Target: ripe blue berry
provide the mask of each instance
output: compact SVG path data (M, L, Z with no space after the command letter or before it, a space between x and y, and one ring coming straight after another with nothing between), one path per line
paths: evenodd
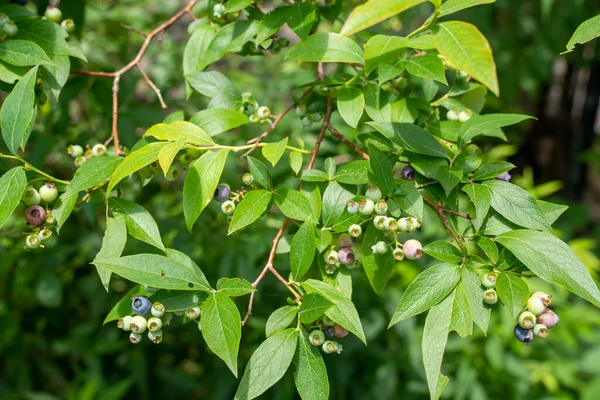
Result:
M130 331L130 327L132 316L128 315L120 319L119 317L119 319L117 323L117 327L125 331Z
M371 246L372 251L377 254L384 254L388 251L389 247L387 243L383 241L380 241L375 244L376 245Z
M402 179L406 180L413 181L415 180L416 174L415 170L412 166L408 165L407 165L402 169L401 174Z
M398 221L395 219L391 217L387 217L385 220L384 225L385 229L389 231L393 231L398 230L399 226Z
M545 325L541 324L536 324L533 328L533 332L535 336L540 336L538 337L544 338L548 337L549 333L549 330Z
M388 206L385 200L382 199L378 201L375 206L375 213L379 215L385 215L388 211Z
M499 180L503 180L504 181L509 182L511 178L511 176L508 172L504 172L496 177L495 179Z
M362 215L367 216L372 214L374 210L375 204L373 200L369 198L368 198L361 200L358 205L359 207L359 213Z
M141 333L145 331L147 327L147 321L143 316L139 315L136 315L132 317L130 324L130 330L133 332L137 333Z
M217 201L222 203L228 200L231 194L231 191L229 186L225 184L219 184L215 190L214 195L214 199Z
M75 158L82 156L84 152L82 146L78 145L70 145L67 150L68 154Z
M231 215L234 213L236 206L234 202L230 200L226 200L228 201L223 202L221 206L221 208L222 212L226 215Z
M336 250L332 250L324 254L324 259L326 263L331 265L335 264L338 260L338 252L334 251Z
M532 329L525 329L518 325L516 325L514 330L514 334L517 339L521 342L527 345L534 339L534 334Z
M373 222L374 226L379 230L383 230L385 229L385 225L386 217L382 215L381 215L374 217Z
M40 196L43 201L48 203L52 202L56 199L58 195L58 191L56 188L55 184L51 182L47 182L42 186L40 187L39 192Z
M133 344L137 344L141 342L142 338L142 337L141 333L133 332L131 332L129 338L130 342Z
M378 202L382 198L382 194L381 190L377 187L373 185L370 185L365 194L365 198L366 197L374 202Z
M359 237L362 233L362 229L360 225L356 224L353 224L348 228L348 232L351 236L355 238Z
M527 307L528 311L529 311L536 315L540 315L541 314L545 311L546 307L542 298L531 296L527 301Z
M254 182L254 178L252 174L250 173L245 173L242 178L243 183L248 186L253 184Z
M338 251L338 256L339 262L345 265L347 265L353 263L355 259L355 255L352 249L347 247L340 249L339 253Z
M165 313L165 309L163 305L159 302L155 302L152 306L151 311L152 316L162 318Z
M403 250L401 248L397 248L393 250L393 255L396 261L402 261L403 260L405 255Z
M309 339L310 343L314 346L321 346L325 341L325 334L320 330L313 330L309 335Z
M487 288L492 288L495 286L498 274L496 272L492 272L487 274L482 277L482 285Z
M92 147L92 153L94 157L107 155L106 154L107 152L107 149L105 145L101 144L97 144Z
M334 324L333 326L329 326L325 327L324 332L325 336L329 337L333 337L335 335L334 328Z
M536 322L536 316L532 313L528 311L525 311L520 314L518 318L518 322L521 327L525 329L531 329L535 326Z
M53 22L59 23L62 19L62 13L60 9L56 7L49 5L46 10L45 13L45 17L49 20Z
M140 315L144 315L151 311L152 303L148 297L144 296L136 296L132 301L132 310L135 314Z
M338 239L338 244L339 248L352 247L354 243L354 240L352 236L348 233L341 233Z
M34 205L27 208L25 214L25 218L28 224L34 225L38 226L44 223L46 216L46 210L38 205Z
M39 237L35 234L31 234L27 236L26 241L26 246L29 248L33 249L37 248L41 245L41 241Z
M498 297L497 292L493 289L489 289L485 291L483 300L488 304L492 305L497 303L498 301Z
M560 318L551 309L547 308L537 319L537 323L545 325L549 330L559 323Z
M190 319L192 320L197 318L200 316L201 312L200 307L196 306L195 307L189 308L189 309L185 311L185 315Z
M359 207L358 203L353 200L349 200L347 203L347 211L351 214L353 215L357 213L359 209Z
M149 331L148 333L148 337L153 343L158 344L162 342L162 337L163 335L162 330L159 330L155 331Z
M155 317L151 317L147 322L148 330L152 332L154 332L159 331L162 327L162 320L159 318Z
M33 186L29 185L25 190L24 194L23 192L22 200L26 206L39 205L41 201L41 197L39 193Z
M421 244L418 240L410 239L405 242L403 246L403 250L407 259L411 260L415 260L421 258L423 253Z
M337 337L342 338L348 335L349 331L345 328L338 324L337 323L334 327L334 335Z

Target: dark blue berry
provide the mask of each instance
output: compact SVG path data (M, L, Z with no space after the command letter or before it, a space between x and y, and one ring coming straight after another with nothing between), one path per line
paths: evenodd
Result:
M135 314L142 315L146 314L151 311L152 303L148 297L144 296L138 296L133 299L132 304L132 310Z
M415 180L415 170L412 166L408 165L407 165L402 169L401 174L402 179L411 181L414 180Z
M335 334L335 330L334 326L327 326L326 328L325 326L324 332L327 337L333 337Z
M521 342L527 345L532 341L534 337L534 333L532 329L525 329L520 326L521 325L516 325L514 331L515 337Z
M229 187L223 184L220 184L216 189L214 193L214 197L216 201L220 202L224 202L228 200L231 194L231 191Z

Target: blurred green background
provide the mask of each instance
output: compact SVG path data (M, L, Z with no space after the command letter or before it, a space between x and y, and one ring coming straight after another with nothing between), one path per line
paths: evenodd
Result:
M195 324L184 325L175 319L158 347L146 340L134 347L114 323L101 325L106 314L132 285L114 277L107 295L90 263L101 245L105 208L97 198L74 214L45 251L24 251L21 217L13 217L0 234L0 399L118 399L122 398L231 399L238 383L223 363L208 350ZM517 112L536 116L539 120L507 130L510 144L488 143L489 159L507 159L518 166L513 180L537 196L572 206L555 224L560 237L569 242L597 280L600 267L598 256L600 197L598 151L600 80L600 41L593 42L566 56L558 56L578 24L600 12L598 0L502 0L452 15L477 25L490 41L497 63L502 97L489 97L484 112ZM561 323L548 339L526 347L512 338L513 321L500 305L493 314L487 338L477 328L473 337L462 339L451 333L442 370L452 378L443 399L600 399L600 311L565 291L531 279L530 289L552 292ZM432 260L424 258L418 262L401 262L381 297L375 296L361 270L354 270L354 300L361 315L369 346L350 336L343 340L343 354L325 356L334 399L428 399L420 352L423 315L385 329L405 286ZM132 185L125 196L144 205L155 216L167 247L174 247L193 257L213 284L221 276L239 276L253 281L264 262L281 217L271 214L246 231L226 238L227 222L214 203L203 213L192 235L186 231L181 208L181 181L170 183L156 178L146 187ZM72 75L58 103L42 108L26 159L59 177L69 179L75 170L65 150L70 143L93 144L104 141L111 132L111 80ZM62 15L75 19L79 38L90 63L72 67L109 71L123 66L137 52L143 38L121 23L147 33L183 5L175 0L143 0L99 1L61 0ZM187 118L206 106L206 100L195 94L186 103L181 61L190 19L186 17L153 42L142 64L163 93L170 109L163 111L137 71L126 74L121 81L119 130L124 144L131 147L144 130L174 111L184 109ZM277 114L290 104L291 89L314 79L313 67L282 61L285 50L280 54L243 58L232 54L213 67L223 72L243 91L252 91L256 99ZM286 293L271 275L259 287L254 315L243 331L240 359L242 367L263 338L268 314L286 303ZM420 26L432 8L427 3L374 29L402 35ZM288 116L271 138L302 137L309 147L315 140L311 130L303 130L299 119ZM334 139L326 138L317 166L328 155L343 163L354 157ZM297 397L290 373L263 397L267 399L289 399ZM262 131L254 125L220 136L225 143L241 143ZM443 232L429 215L417 237L424 243L443 237ZM222 180L237 188L245 165L229 161ZM144 244L130 239L125 252L131 254L148 250ZM276 256L276 265L285 275L289 269L287 254ZM283 162L273 174L281 183L290 172ZM27 7L44 11L48 1L28 2ZM207 0L194 9L198 16L206 15ZM236 300L243 313L247 305L247 297ZM343 9L351 9L358 1L343 1ZM347 129L342 131L352 139L358 134ZM2 160L0 173L12 166Z

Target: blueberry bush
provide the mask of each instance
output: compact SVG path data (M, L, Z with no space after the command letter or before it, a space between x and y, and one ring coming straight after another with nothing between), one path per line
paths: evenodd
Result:
M427 260L428 267L403 281L403 288L381 324L396 329L414 316L426 314L420 340L426 387L432 400L441 397L450 379L441 372L450 331L460 336L487 335L494 312L507 312L515 342L551 341L560 317L551 309L553 294L531 289L527 282L545 280L600 308L599 286L573 250L551 228L568 207L543 200L510 181L514 165L491 156L515 124L529 124L535 117L512 113L483 113L487 101L501 95L490 43L475 25L454 18L454 13L491 1L455 0L371 0L364 2L325 0L257 2L251 0L191 1L181 5L148 33L123 25L142 44L126 52L132 57L120 68L96 55L78 20L84 6L63 7L57 2L35 8L13 4L0 6L0 81L5 94L0 113L0 228L17 235L13 245L28 248L27 254L61 252L61 231L85 218L90 235L103 236L90 263L105 290L128 288L103 320L128 333L130 343L168 343L170 325L181 322L187 331L199 331L206 346L238 379L234 399L256 399L288 374L302 399L329 399L330 381L325 360L368 340L357 299L368 289L385 299L388 283L406 265ZM179 72L174 84L145 60L153 47L167 46L171 29L187 23L185 44L177 60L156 58ZM406 35L396 35L395 17L426 6L430 16ZM583 23L567 43L567 51L600 35L600 23L597 16ZM269 82L270 69L295 68L293 87L281 94L280 82ZM142 90L159 103L129 114L131 95ZM264 294L267 276L273 276L288 294L272 300ZM250 64L267 69L260 82L250 83L242 76ZM39 160L39 143L57 140L63 146ZM258 335L252 322L262 306L272 310ZM85 104L96 96L103 99L99 116L89 116ZM203 262L210 251L236 267L228 268ZM176 240L183 234L188 242L203 241L202 255ZM143 88L128 79L139 72ZM177 107L165 101L178 96Z

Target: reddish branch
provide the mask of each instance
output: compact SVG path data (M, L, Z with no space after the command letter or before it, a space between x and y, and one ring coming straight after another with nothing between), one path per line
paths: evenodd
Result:
M111 72L85 71L73 71L73 73L94 76L113 77L112 94L113 105L112 110L112 131L111 136L105 143L114 142L115 150L117 155L122 154L119 143L118 124L118 107L119 103L118 96L120 80L123 75L135 67L137 67L148 84L155 92L160 102L162 108L167 108L160 91L143 70L140 63L152 39L172 25L182 17L187 14L192 15L191 10L198 0L191 0L188 4L166 21L147 34L139 33L146 37L135 57L126 65L117 71Z
M348 147L365 159L368 160L370 159L369 155L348 140L332 126L330 122L327 122L327 127L331 134L341 141Z

